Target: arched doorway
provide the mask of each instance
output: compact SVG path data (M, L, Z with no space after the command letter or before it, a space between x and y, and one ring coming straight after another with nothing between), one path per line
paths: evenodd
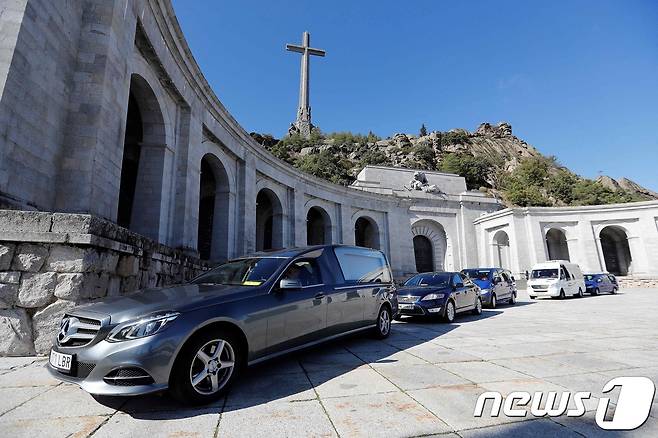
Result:
M434 271L434 261L432 243L429 238L422 235L417 235L413 237L414 254L416 266L416 270L418 273Z
M510 269L510 243L508 234L504 230L500 230L496 232L493 238L493 245L494 265L501 268Z
M371 218L363 216L358 218L355 224L355 244L358 246L376 249L380 249L380 242L378 226Z
M229 196L230 192L228 176L220 160L213 155L207 154L202 158L200 169L199 213L198 220L198 243L197 248L203 260L224 261L228 259L229 237L228 227L229 209Z
M256 200L256 250L261 251L261 250L278 249L283 247L283 211L281 203L278 197L272 190L264 188L258 192Z
M164 185L164 173L166 146L165 124L157 98L145 79L138 75L133 74L131 78L121 172L117 220L119 225L155 240L159 240L160 220L163 208L161 204Z
M601 230L599 235L606 268L607 271L615 275L626 276L631 270L632 259L627 234L623 228L616 226L606 226Z
M311 207L308 211L306 220L307 228L307 245L316 245L329 244L332 242L331 229L331 220L327 212L323 209L319 207Z
M561 229L551 228L546 234L546 242L549 260L570 260L569 250L565 233Z
M417 241L419 246L427 243L415 237L425 237L430 243L432 268L428 271L441 271L453 269L452 259L450 256L450 250L451 246L446 232L442 224L432 219L421 219L413 224L411 231L413 236L414 252L417 268L418 271Z

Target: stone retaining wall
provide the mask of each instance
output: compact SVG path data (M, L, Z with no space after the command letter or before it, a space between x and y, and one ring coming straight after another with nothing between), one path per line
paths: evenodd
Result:
M141 288L180 283L195 276L208 267L205 263L193 257L135 234L108 221L89 215L0 210L0 356L14 356L48 352L63 313L77 304L108 296L121 295Z
M617 277L621 289L632 288L658 288L658 278L648 278L626 277Z

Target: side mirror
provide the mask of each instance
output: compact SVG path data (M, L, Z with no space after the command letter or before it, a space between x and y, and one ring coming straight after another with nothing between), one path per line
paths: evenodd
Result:
M285 290L289 290L300 289L302 288L301 282L299 280L287 279L282 279L279 284L279 289Z

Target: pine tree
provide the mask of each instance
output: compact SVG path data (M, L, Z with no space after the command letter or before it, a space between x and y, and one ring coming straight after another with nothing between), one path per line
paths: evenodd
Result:
M428 135L427 134L427 129L423 122L423 124L421 126L419 133L420 137Z

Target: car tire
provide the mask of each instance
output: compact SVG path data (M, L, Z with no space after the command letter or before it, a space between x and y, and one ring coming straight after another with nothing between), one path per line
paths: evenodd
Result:
M598 288L595 288L591 295L595 296L599 295L600 291Z
M511 305L515 305L517 300L516 293L514 292L512 292L509 300L509 304Z
M584 294L581 288L579 288L578 293L576 295L577 298L583 298L584 296Z
M402 320L402 316L399 314L398 314L393 317L394 322L395 321L400 321Z
M613 294L617 294L618 290L618 288L617 287L613 287L612 291L610 292Z
M240 338L231 331L217 330L208 330L197 335L181 349L176 359L170 375L169 384L169 391L174 398L183 403L196 405L209 403L222 397L237 377L245 364L245 356L242 350ZM221 345L221 351L217 351ZM193 382L199 379L196 384Z
M456 310L454 302L452 300L448 300L446 304L444 313L443 317L444 321L450 323L454 322L456 315Z
M373 330L373 334L375 338L379 339L383 339L387 338L390 334L391 328L392 316L390 308L386 305L382 305L378 313L377 318L375 322L375 327Z
M563 289L560 290L559 298L560 300L564 300L566 297L565 293Z
M495 294L492 294L491 299L490 308L495 309L497 306L497 299Z
M482 301L480 297L478 297L475 304L475 308L473 310L473 314L476 315L481 315L482 313Z

